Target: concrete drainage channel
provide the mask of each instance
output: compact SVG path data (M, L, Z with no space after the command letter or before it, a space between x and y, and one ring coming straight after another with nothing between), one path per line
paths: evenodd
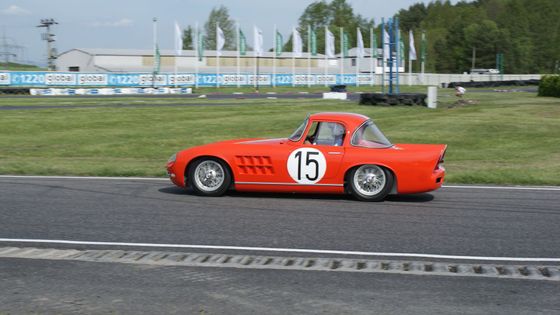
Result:
M214 254L176 252L142 251L53 249L22 247L0 247L0 258L36 259L118 263L166 266L204 267L212 267L254 269L297 270L344 272L380 273L449 276L486 277L504 279L518 279L560 281L560 266L555 266L492 264L472 264L414 261L378 260L334 258L316 258L240 255Z

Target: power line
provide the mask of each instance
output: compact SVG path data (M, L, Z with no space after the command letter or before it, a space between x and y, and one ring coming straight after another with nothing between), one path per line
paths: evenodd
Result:
M7 65L10 61L10 57L13 57L15 61L18 57L18 54L22 55L23 53L24 47L17 44L15 40L11 38L8 38L5 33L5 28L3 28L2 37L0 41L0 56L3 56L4 62ZM9 40L13 43L9 43L8 41Z

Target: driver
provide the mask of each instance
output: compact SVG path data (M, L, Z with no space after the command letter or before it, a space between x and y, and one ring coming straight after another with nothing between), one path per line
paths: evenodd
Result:
M335 146L341 146L343 143L344 135L345 131L343 126L337 123L333 123L328 125L331 127L332 134L334 139L333 144Z

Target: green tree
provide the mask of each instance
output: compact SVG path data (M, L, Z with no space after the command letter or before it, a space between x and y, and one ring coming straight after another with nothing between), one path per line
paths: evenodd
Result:
M422 21L426 18L427 14L427 7L422 3L416 3L411 6L407 9L402 9L398 12L397 16L399 17L399 21L401 29L406 30L414 30L419 28Z
M560 54L560 46L556 40L559 38L560 26L560 1L556 0L525 0L524 5L528 13L530 34L534 48L532 52L533 65L532 72L549 73L553 71L555 61Z
M509 38L509 33L499 29L496 23L490 20L484 20L479 23L469 25L465 30L465 39L467 46L476 48L476 68L496 68L496 53L502 53L506 54L507 46L507 41Z
M523 5L521 0L512 0L506 4L502 13L497 17L497 22L500 27L509 32L509 35L511 48L510 52L504 55L505 61L505 73L529 73L534 69L532 57L533 46L530 34L530 28L529 24L528 13Z
M205 44L207 49L211 50L215 50L216 46L216 26L219 24L220 29L223 31L225 38L224 50L236 50L236 40L235 27L234 23L230 18L228 10L224 5L213 9L210 13L207 21L204 26L205 36Z
M344 32L349 35L350 48L356 46L357 34L357 28L360 27L365 40L369 35L369 28L375 26L373 20L369 20L358 14L354 14L353 9L350 4L343 0L334 0L329 3L323 0L311 3L304 11L299 20L298 30L302 36L305 52L308 48L308 28L310 25L317 35L317 51L324 54L325 44L325 27L328 27L335 37L336 44L335 49L337 53L340 52L340 27L344 27ZM286 50L291 49L291 40L286 43Z
M192 27L192 26L189 25L188 27L183 30L183 37L182 35L183 43L183 47L181 47L185 50L193 50L194 48L194 44L193 46L194 40L194 31Z

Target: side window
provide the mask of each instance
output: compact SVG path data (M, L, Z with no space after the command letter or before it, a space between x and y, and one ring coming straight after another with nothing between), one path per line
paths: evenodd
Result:
M318 124L313 141L310 143L317 145L322 145L341 146L343 143L345 135L345 130L344 126L338 123L332 122L322 122Z
M319 123L317 122L313 122L309 129L304 143L307 144L314 144L316 137L318 127Z

